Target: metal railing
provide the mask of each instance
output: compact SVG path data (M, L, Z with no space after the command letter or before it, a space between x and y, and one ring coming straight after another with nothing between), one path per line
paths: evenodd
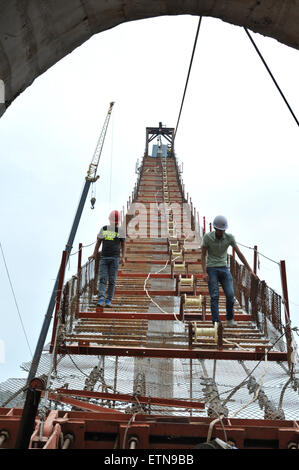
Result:
M289 368L291 375L293 372L293 363L292 359L293 349L293 344L292 333L290 323L290 317L288 301L288 295L286 274L284 261L280 261L280 268L282 287L282 296L277 293L263 281L256 277L252 276L246 267L237 263L233 256L229 255L228 259L230 270L234 280L234 285L235 295L241 306L247 313L251 314L253 320L264 335L268 336L268 322L270 322L273 326L282 336L285 335L285 338ZM283 306L285 313L285 321L282 320L282 310Z
M278 330L281 334L283 331L283 325L281 317L282 297L274 291L274 290L267 286L266 282L253 277L245 266L238 264L234 257L229 255L228 258L230 270L234 280L234 287L235 295L240 305L244 308L246 312L252 316L252 320L256 323L259 329L265 334L267 334L267 320L271 321L276 330ZM262 314L262 318L258 314L258 313Z

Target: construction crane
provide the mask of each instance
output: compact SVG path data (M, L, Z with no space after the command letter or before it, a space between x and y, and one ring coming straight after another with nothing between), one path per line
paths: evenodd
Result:
M97 173L98 166L102 151L114 102L110 102L108 111L92 160L89 166L83 189L81 196L65 249L67 262L72 249L74 240L89 190L91 184L95 182L99 177ZM27 384L29 384L35 376L51 322L57 295L60 273L59 269L49 303L35 351L30 370L28 375ZM16 448L28 448L29 441L33 425L35 413L31 411L32 407L31 400L27 393L24 407L17 438Z

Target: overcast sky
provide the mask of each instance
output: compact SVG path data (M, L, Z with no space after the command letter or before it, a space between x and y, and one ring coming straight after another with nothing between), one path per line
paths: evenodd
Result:
M198 17L180 16L151 19L125 24L95 36L40 77L12 104L0 121L1 158L0 163L1 243L19 308L31 347L34 352L59 265L62 251L66 244L86 175L110 102L115 103L99 167L100 179L95 186L97 202L94 211L90 209L89 195L74 246L76 252L79 241L86 245L92 243L111 209L122 209L131 193L136 180L135 167L137 159L141 160L144 152L146 126L156 126L160 122L175 128L198 21ZM299 324L298 253L298 212L299 194L298 127L286 107L242 28L233 26L216 19L203 18L187 94L176 141L176 156L184 165L183 179L201 218L205 216L210 223L215 215L222 214L228 218L229 230L240 244L252 247L257 244L260 252L277 262L286 260L291 314L294 326ZM5 354L0 365L0 382L9 377L25 377L19 366L31 358L13 297L2 257L0 252L0 312L1 316L0 343ZM298 117L299 113L299 52L274 40L252 33L274 75ZM281 288L278 265L260 256L259 276L280 294ZM251 266L253 262L253 251L240 246ZM76 270L76 256L71 258L67 278ZM84 250L83 263L93 251L91 247Z

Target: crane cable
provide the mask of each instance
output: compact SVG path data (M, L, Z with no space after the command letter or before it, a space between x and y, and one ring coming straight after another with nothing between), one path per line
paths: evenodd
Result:
M298 126L299 126L299 122L296 116L288 102L277 82L274 77L271 71L262 55L253 39L248 30L244 26L244 29L246 33L254 47L259 56L267 70L273 81L280 94L289 110L293 117L297 125Z

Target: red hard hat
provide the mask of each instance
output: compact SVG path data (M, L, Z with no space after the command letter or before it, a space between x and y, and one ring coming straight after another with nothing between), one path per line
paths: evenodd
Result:
M118 223L119 219L119 212L117 210L114 210L110 213L109 217L109 221L114 223Z

